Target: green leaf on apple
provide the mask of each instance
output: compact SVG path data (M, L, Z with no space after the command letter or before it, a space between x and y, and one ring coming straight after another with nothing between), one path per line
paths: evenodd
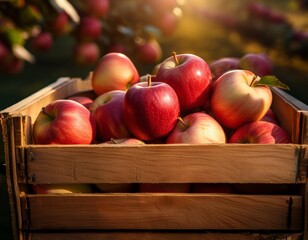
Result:
M290 89L286 84L282 83L279 79L274 76L270 75L268 75L260 78L260 80L255 82L254 84L255 88L257 86L263 86L276 87L287 90L291 90Z

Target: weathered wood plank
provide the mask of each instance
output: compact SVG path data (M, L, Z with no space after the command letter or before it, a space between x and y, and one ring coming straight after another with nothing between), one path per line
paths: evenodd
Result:
M147 194L135 193L133 194L92 194L50 195L26 195L30 213L31 230L38 230L42 229L49 230L54 229L61 230L86 229L90 230L109 229L142 229L146 230L169 229L198 229L217 230L221 229L228 230L302 230L302 215L303 209L301 196L273 195L245 195L211 194Z
M13 116L16 115L30 116L33 122L41 110L41 108L45 106L49 103L57 99L66 98L77 93L84 91L88 91L92 89L91 86L90 75L88 79L84 80L77 78L70 78L66 77L60 78L55 82L47 86L35 93L15 104L1 111L1 113L8 113Z
M271 107L277 117L279 121L279 123L289 134L293 143L301 143L301 112L303 111L298 109L296 103L296 99L291 98L288 94L283 91L279 89L274 88L273 91L273 98L272 105Z
M270 145L252 144L222 144L194 145L159 144L155 145L144 145L140 146L132 145L99 145L77 146L56 146L44 145L28 146L26 150L27 154L27 170L28 176L34 176L32 183L129 183L148 182L157 183L162 182L179 183L183 182L234 183L296 183L298 179L298 157L300 153L299 146L290 144L283 145L277 144Z
M224 239L229 240L271 240L275 239L286 240L300 240L303 234L299 233L279 233L274 234L258 233L212 233L204 232L206 233L190 232L125 232L79 232L77 233L72 232L68 233L31 233L29 239L34 240L55 240L53 239L70 240L72 239L77 240L108 240L112 239L121 240L179 240L220 240Z
M306 144L308 144L308 112L303 112L302 115L302 125L301 132L302 130L301 135L301 143Z

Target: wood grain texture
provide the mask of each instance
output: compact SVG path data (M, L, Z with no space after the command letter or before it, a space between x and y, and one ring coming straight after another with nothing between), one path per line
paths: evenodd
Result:
M209 233L187 232L155 232L95 232L61 233L34 233L30 234L29 239L32 240L72 240L70 239L79 240L98 240L96 239L105 240L223 240L221 239L230 240L271 240L275 239L284 240L300 240L303 234L299 233L283 233L270 234L260 233Z
M36 230L44 229L47 230L55 229L60 230L71 229L86 229L90 230L109 229L143 229L147 230L162 229L166 229L170 230L175 229L239 230L302 230L302 215L303 209L301 196L271 195L245 195L211 194L153 194L147 193L121 194L104 194L30 195L23 196L28 198L28 207L31 213L30 217L31 229ZM290 207L290 200L292 203Z
M45 87L39 91L26 98L15 104L1 111L2 114L9 113L12 117L17 115L22 116L30 116L33 122L41 110L41 108L45 106L49 103L55 100L68 97L77 93L84 91L89 91L91 88L90 74L88 78L84 80L77 78L70 78L66 77L60 78L55 82Z
M301 137L301 142L302 144L306 144L307 146L308 142L308 110L307 112L303 112L302 115L302 120Z
M133 183L150 182L154 183L167 182L173 183L190 182L200 183L204 182L213 183L297 183L299 146L290 144L283 145L277 144L268 145L254 144L211 144L199 145L153 144L151 145L112 145L62 146L39 145L28 146L26 150L27 156L27 168L28 176L35 176L33 183Z
M301 110L297 108L295 104L292 104L292 99L290 99L288 94L287 94L281 90L273 88L273 99L271 107L277 117L279 121L279 124L287 131L290 136L293 143L301 143L301 138L300 133L301 135Z

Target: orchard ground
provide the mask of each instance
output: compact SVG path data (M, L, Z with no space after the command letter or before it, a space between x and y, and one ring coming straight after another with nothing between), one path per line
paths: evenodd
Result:
M279 79L290 87L290 94L307 104L308 104L308 69L307 71L308 57L304 59L294 56L291 57L280 52L278 50L261 45L258 41L248 40L235 31L228 30L212 22L201 21L188 13L180 23L176 32L172 37L161 39L163 52L162 60L168 57L175 51L179 54L182 53L193 53L203 58L208 62L224 57L240 57L249 52L266 52L272 60L274 65L274 73ZM27 64L22 72L16 75L7 75L0 73L0 110L6 108L32 94L49 84L56 81L60 77L76 77L85 78L89 72L93 70L94 66L82 67L75 65L71 57L73 44L72 40L68 37L60 37L56 41L52 49L47 53L38 55L36 64ZM1 148L0 161L0 225L1 239L11 239L10 211L5 178L4 155ZM293 21L298 24L298 27L304 26L304 17L307 13L307 9L306 12L294 12L288 13L288 17ZM155 64L142 64L136 63L136 67L141 75L151 72ZM284 2L270 1L280 5L281 9L287 7Z

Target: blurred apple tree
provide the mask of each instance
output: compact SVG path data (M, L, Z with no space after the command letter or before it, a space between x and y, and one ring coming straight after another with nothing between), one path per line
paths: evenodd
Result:
M185 1L169 0L137 0L133 1L129 0L50 0L46 1L34 0L5 0L0 2L0 71L11 74L21 72L24 68L24 62L35 63L36 55L50 51L56 39L64 35L70 36L74 42L72 50L72 62L81 65L94 65L103 54L112 51L122 52L137 61L148 63L155 63L161 60L162 52L159 39L172 35L176 28L182 13L181 8Z

